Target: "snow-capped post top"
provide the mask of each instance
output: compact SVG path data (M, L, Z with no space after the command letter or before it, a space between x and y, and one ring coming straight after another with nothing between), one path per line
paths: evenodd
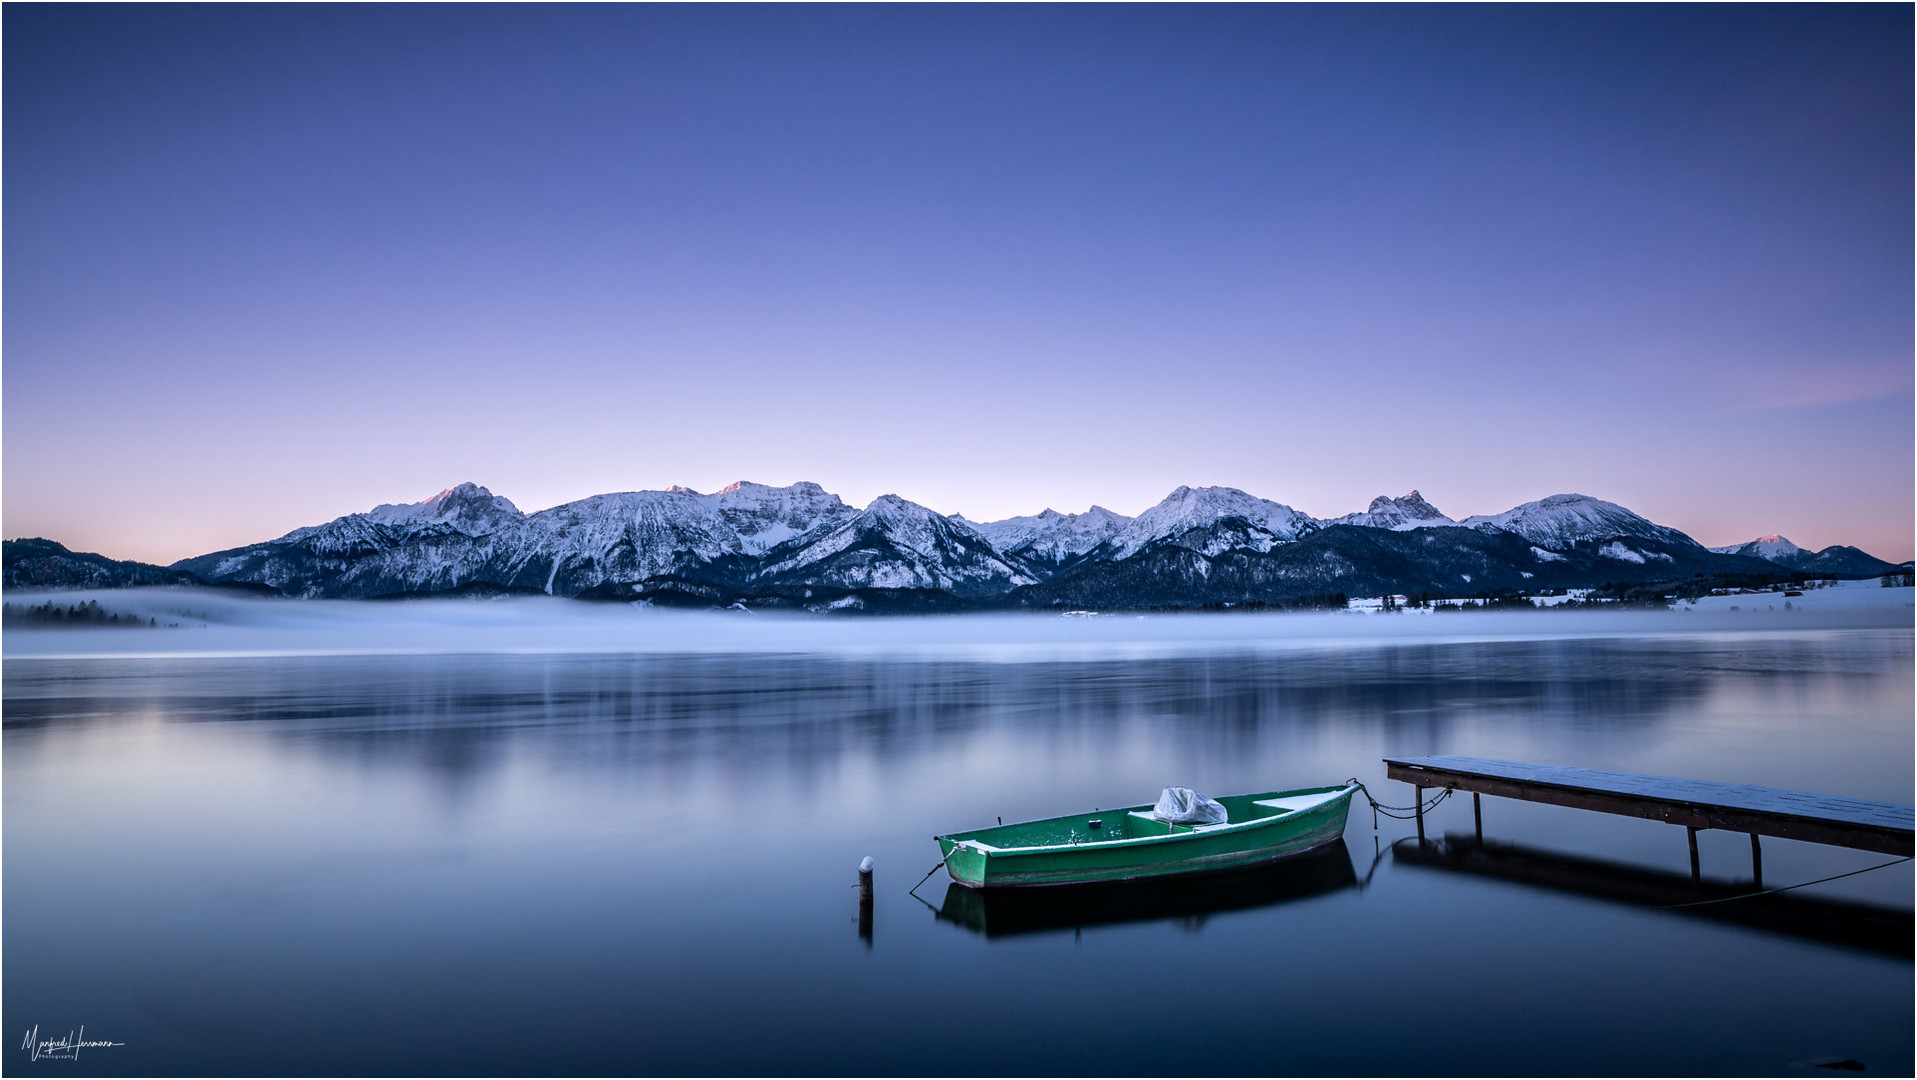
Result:
M860 875L868 875L872 873L874 864L874 859L870 856L865 856L860 863L858 868Z

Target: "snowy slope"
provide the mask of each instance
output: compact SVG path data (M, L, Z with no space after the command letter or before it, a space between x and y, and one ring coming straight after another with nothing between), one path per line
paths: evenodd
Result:
M1715 553L1743 555L1775 561L1781 561L1811 553L1778 534L1770 534L1743 544L1711 548Z
M272 543L304 543L319 549L349 550L361 545L383 546L405 535L457 533L468 536L481 536L522 527L525 517L510 501L478 485L464 483L414 504L381 504L369 512L342 516L320 525L293 530Z
M893 494L879 497L850 521L794 540L768 553L765 564L753 576L754 581L781 584L824 584L853 588L908 588L944 590L962 596L994 595L1036 581L1035 577L1009 563L980 532L962 520L951 519Z
M318 526L297 529L273 541L184 560L172 566L208 581L264 584L294 596L369 596L411 591L440 591L499 577L498 564L529 548L532 531L526 517L510 502L475 484L462 484L415 504L385 504L365 513L347 515Z
M482 535L518 524L525 516L510 500L493 494L487 489L471 483L463 483L417 503L407 504L382 504L363 515L350 515L328 523L336 525L360 518L375 524L402 529L439 523L468 535ZM296 530L285 538L291 539L311 530Z
M741 481L711 495L685 488L600 495L545 510L529 518L537 532L538 556L554 566L554 578L564 577L567 587L552 591L577 592L605 581L631 581L664 574L684 573L728 556L758 556L783 543L818 529L828 529L855 516L857 512L813 483L803 482L782 488Z
M1105 554L1114 559L1127 559L1154 543L1169 542L1209 555L1241 547L1264 552L1318 530L1320 522L1286 505L1261 499L1231 487L1180 487L1125 526L1113 539Z
M606 494L572 502L532 515L536 546L527 560L547 566L554 593L569 594L608 580L632 580L684 571L690 566L742 551L742 539L705 496L682 489Z
M858 511L815 483L804 481L785 487L774 487L740 480L712 495L700 496L738 536L740 551L749 554L761 554L780 544L819 528L843 523L857 516Z
M1132 519L1095 505L1083 513L1066 515L1048 508L1040 514L1010 518L988 523L969 523L973 529L983 536L1010 559L1027 563L1050 572L1080 558L1112 540Z
M1402 531L1424 527L1454 525L1455 521L1437 510L1415 490L1395 499L1383 496L1374 498L1365 512L1351 514L1330 521L1325 524L1345 524Z
M1579 494L1560 494L1523 504L1501 514L1466 518L1461 524L1469 527L1501 529L1512 532L1548 549L1563 550L1577 543L1627 537L1687 548L1699 547L1694 540L1677 530L1657 525L1619 505Z

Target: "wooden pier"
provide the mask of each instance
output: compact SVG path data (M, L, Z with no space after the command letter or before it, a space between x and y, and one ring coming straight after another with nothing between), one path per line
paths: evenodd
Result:
M1695 834L1703 828L1747 833L1751 838L1754 878L1762 888L1761 835L1905 856L1913 855L1913 824L1917 814L1910 806L1746 785L1613 772L1590 769L1447 755L1385 759L1388 777L1414 785L1421 805L1425 788L1472 792L1478 836L1482 837L1481 795L1491 795L1662 821L1687 827L1694 881L1701 875ZM1419 840L1425 839L1422 811L1417 816Z

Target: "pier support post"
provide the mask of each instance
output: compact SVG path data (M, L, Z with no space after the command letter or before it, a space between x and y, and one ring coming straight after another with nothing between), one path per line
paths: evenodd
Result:
M1481 846L1483 842L1481 806L1481 795L1477 792L1472 792L1474 819L1474 827L1476 842Z
M1697 840L1697 834L1698 830L1694 827L1687 826L1692 882L1694 887L1701 887L1701 868Z
M1414 811L1416 819L1417 836L1421 845L1425 842L1424 817L1422 803L1422 797L1423 787L1419 786L1414 788Z
M1751 844L1754 886L1761 890L1763 886L1760 839L1758 833L1751 833L1750 838Z
M873 916L873 859L868 855L860 862L858 870L858 888L859 902L858 933L862 942L869 948L872 940Z

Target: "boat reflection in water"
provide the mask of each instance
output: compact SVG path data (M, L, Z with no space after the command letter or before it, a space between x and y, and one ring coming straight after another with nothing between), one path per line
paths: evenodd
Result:
M1732 924L1766 932L1910 960L1914 949L1912 911L1789 891L1754 896L1760 889L1753 881L1693 883L1691 876L1605 860L1549 851L1462 834L1447 834L1442 841L1401 840L1390 848L1393 863L1521 883L1535 887L1648 908L1669 910L1674 915Z
M981 890L950 883L936 917L993 938L1104 925L1175 919L1196 930L1207 916L1217 913L1253 909L1331 893L1360 884L1344 844L1333 845L1259 869L1123 883Z

